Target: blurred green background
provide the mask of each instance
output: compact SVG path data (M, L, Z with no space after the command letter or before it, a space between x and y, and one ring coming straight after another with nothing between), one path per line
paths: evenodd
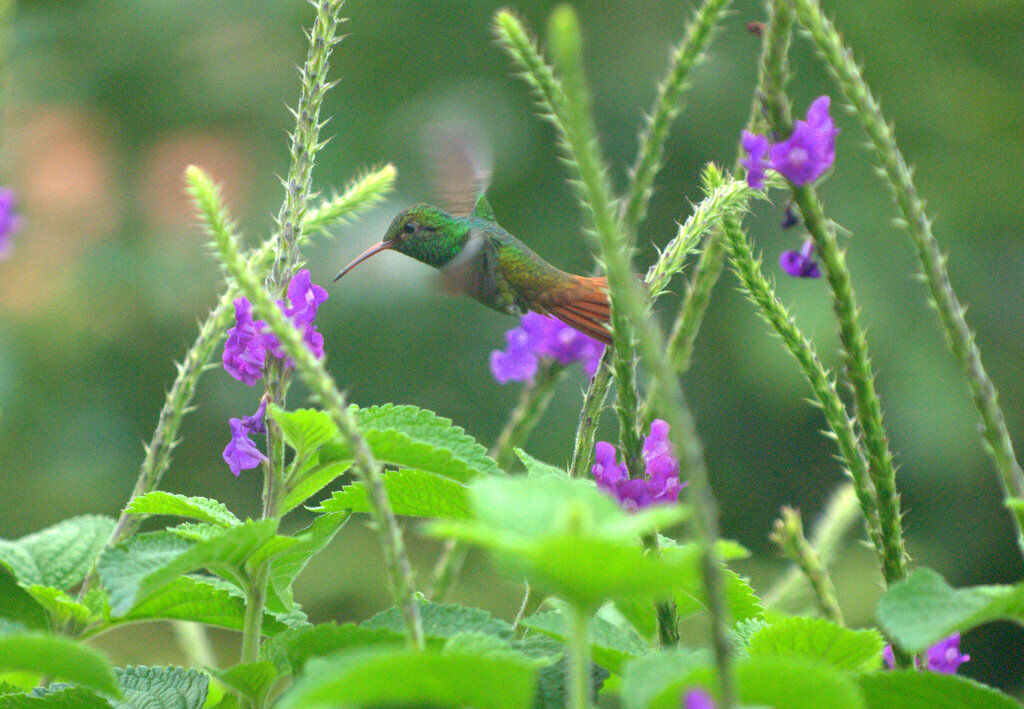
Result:
M249 240L266 238L282 196L276 177L287 170L285 103L294 104L311 7L296 1L38 0L18 4L7 42L1 180L18 190L25 220L11 257L0 269L0 537L17 537L75 513L117 514L130 490L172 373L222 284L182 190L182 168L196 162L219 180ZM916 174L950 265L1018 445L1024 447L1024 383L1020 332L1024 310L1024 141L1021 0L883 1L826 2L856 52ZM317 162L316 187L329 192L364 167L391 161L400 169L397 190L385 205L306 252L315 281L326 284L351 257L378 240L397 209L430 196L422 126L442 118L478 122L495 148L492 202L503 225L557 265L583 272L593 265L548 125L535 118L528 93L490 37L489 19L504 2L377 1L348 3L347 38L335 52L331 75L342 79L324 103L331 140ZM843 227L899 471L910 554L958 585L1018 581L1022 571L990 464L977 438L975 414L918 282L909 238L892 224L893 209L862 148L864 136L844 112L835 111L840 129L836 169L822 189L828 213ZM756 552L744 569L763 591L783 565L766 537L780 504L797 505L809 523L841 476L797 368L726 275L717 288L686 384L722 509L723 530ZM515 321L434 290L428 268L392 253L379 256L334 286L320 316L330 369L355 403L412 403L451 418L489 445L519 392L493 383L486 360ZM730 165L750 100L759 43L743 26L764 16L759 2L738 2L698 70L671 139L637 263L645 267L699 198L698 172L709 159ZM681 37L691 2L576 2L584 31L598 127L618 185L634 153L641 114L650 106L671 45ZM259 482L253 472L234 479L219 456L228 439L227 418L251 412L259 395L218 369L206 375L165 486L168 490L221 497L240 515L257 510ZM376 540L355 520L300 580L297 594L314 620L363 618L387 604ZM1020 693L1024 633L1010 624L994 624L968 634L962 645L973 658L961 672ZM870 624L881 583L868 551L851 540L835 567L841 602L852 625ZM778 288L831 366L837 367L835 328L824 282L782 278ZM562 465L569 456L584 376L574 371L527 447L537 456ZM472 555L455 597L509 617L518 601L517 584L493 576L485 560ZM103 640L117 662L150 663L179 659L166 627L154 624ZM782 204L760 205L747 221L770 270L801 235L781 230ZM804 41L795 42L792 95L797 113L821 92L837 95ZM553 3L523 0L512 6L541 32ZM417 566L426 572L438 547L412 534ZM223 661L233 658L233 636L216 633ZM659 303L659 317L669 322L678 298ZM608 414L602 431L609 440L616 426Z

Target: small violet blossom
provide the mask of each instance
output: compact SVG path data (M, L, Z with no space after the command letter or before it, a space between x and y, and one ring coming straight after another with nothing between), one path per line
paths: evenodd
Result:
M687 691L683 698L682 705L683 709L716 709L716 705L710 694L705 689L695 688Z
M536 373L539 361L544 359L553 360L565 365L578 361L582 362L588 377L593 377L597 370L605 345L554 318L531 312L523 316L518 327L505 332L507 349L491 351L490 368L495 379L502 385L510 381L529 382Z
M772 169L785 177L793 184L799 186L814 182L831 167L835 159L835 138L838 133L829 112L831 97L824 95L817 98L809 107L806 120L796 120L790 138L771 144L767 137L744 131L742 135L742 146L749 156L740 161L747 170L747 183L753 189L763 189L766 169Z
M237 477L242 470L255 468L267 458L251 439L250 435L266 433L265 420L265 415L267 400L263 399L256 412L250 416L229 419L232 437L230 441L223 451L223 458L228 465L232 473Z
M635 511L656 504L677 502L680 489L687 483L679 483L679 465L668 439L669 426L664 420L656 419L651 423L650 432L643 444L643 457L645 465L645 478L629 479L627 465L618 462L616 449L612 444L602 441L595 445L595 463L592 469L598 487L612 494L623 508Z
M4 260L9 256L12 246L11 237L21 226L21 217L15 213L16 196L13 190L6 188L0 188L0 260Z
M960 633L955 633L928 648L923 658L925 662L923 669L936 673L947 674L955 674L959 666L970 659L969 655L961 653L959 649ZM883 651L883 659L888 669L895 669L895 656L891 645L886 645ZM921 658L914 657L915 667L921 668Z
M235 299L235 326L228 330L222 361L225 369L232 377L252 387L263 375L267 354L285 361L287 367L294 367L294 362L286 356L281 344L269 331L264 320L253 321L251 303L244 297ZM317 358L323 358L323 336L316 329L313 323L319 307L328 297L325 289L312 283L308 269L303 269L294 275L289 284L287 294L290 305L279 299L278 303L284 313L298 327L303 329L305 343Z
M814 241L807 239L800 250L785 251L780 258L780 264L783 270L791 276L805 278L818 278L822 275L820 269L813 257L814 247Z

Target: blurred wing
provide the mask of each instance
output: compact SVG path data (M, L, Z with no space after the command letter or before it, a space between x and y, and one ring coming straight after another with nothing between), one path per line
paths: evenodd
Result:
M429 157L432 186L437 199L442 207L456 216L466 216L473 214L478 201L486 191L490 183L492 160L490 147L480 127L468 122L451 121L433 124L425 130L426 153Z
M481 229L472 229L465 245L459 255L440 269L441 288L447 292L455 294L466 294L492 307L499 301L497 266L497 252L487 235Z

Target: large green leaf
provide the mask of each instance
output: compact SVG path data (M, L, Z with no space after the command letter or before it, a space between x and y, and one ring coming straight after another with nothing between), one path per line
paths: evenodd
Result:
M400 469L387 472L384 476L384 483L393 512L397 515L406 516L455 519L464 519L470 517L467 487L450 479L425 471L413 469ZM320 509L324 511L336 511L349 510L359 513L368 513L370 509L364 484L360 482L348 486L334 493L331 499L325 501Z
M111 695L118 695L118 690L112 667L102 654L62 636L33 632L20 632L0 636L0 672L11 671L30 672L53 679L70 682Z
M513 633L511 626L503 620L495 618L485 610L453 604L442 604L426 602L419 605L424 634L428 638L448 638L461 633L482 633L510 639ZM362 623L362 627L387 629L394 633L405 633L405 626L400 610L393 607L375 615Z
M902 709L1021 709L1021 704L996 690L966 678L954 675L907 670L878 672L860 675L859 682L865 696L868 709L891 709L895 707Z
M192 544L168 532L158 532L139 535L105 551L99 559L98 569L101 580L108 591L111 614L116 617L125 615L137 604L180 576L204 568L220 573L225 570L238 570L252 554L273 537L277 527L277 520L249 521L225 530L221 534Z
M155 514L180 516L214 524L223 527L238 525L241 521L220 501L203 497L192 497L156 490L136 498L127 506L126 511L135 514Z
M115 524L114 520L106 517L89 515L67 519L55 525L16 540L0 540L0 563L10 569L20 584L26 586L37 584L64 590L69 590L83 580L112 532Z
M885 642L881 635L873 629L851 630L821 618L789 617L777 621L755 632L751 637L747 649L750 657L771 656L787 656L821 660L840 670L861 671L878 669L881 664L882 652Z
M385 463L428 471L462 482L484 475L498 475L502 473L494 460L487 455L486 449L449 420L413 406L388 405L359 409L353 408L360 430L376 458ZM339 437L321 449L321 460L325 462L332 459L352 459L347 446Z
M280 671L297 675L311 658L329 655L353 648L363 647L402 646L407 642L404 634L382 627L375 628L352 624L337 625L332 623L285 630L265 642L261 649L261 654L275 664Z
M225 670L213 672L214 676L231 688L239 692L244 696L253 699L256 706L263 706L270 691L281 675L273 663L265 660L255 662L239 664Z
M917 568L906 579L890 587L880 599L878 605L879 620L887 635L908 652L916 654L956 631L962 632L988 621L1006 619L1020 623L1024 622L1024 584L980 586L958 590L951 587L933 569Z
M295 451L298 458L304 458L316 451L319 447L337 437L339 432L331 417L324 412L311 409L301 409L293 411L285 411L273 404L268 407L268 414L280 425L286 443Z
M600 617L595 617L591 626L592 657L595 662L617 674L621 674L624 663L649 653L652 649L635 631L617 626ZM565 643L569 633L567 620L561 612L551 611L530 616L522 621L522 625Z
M526 709L533 704L536 668L530 661L510 656L490 656L426 653L405 649L385 649L352 653L309 661L302 676L277 704L278 709L293 709L330 706L401 705L469 706L479 709Z
M132 666L117 670L120 689L123 695L123 701L115 701L114 706L118 709L200 709L206 700L209 680L206 675L196 670L170 666L164 667Z
M321 464L319 460L319 455L315 455L301 471L287 481L287 492L281 503L281 512L283 516L305 502L351 468L352 460L336 460Z

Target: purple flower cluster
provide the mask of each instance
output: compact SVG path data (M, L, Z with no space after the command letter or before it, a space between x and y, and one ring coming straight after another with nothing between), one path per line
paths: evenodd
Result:
M235 326L228 330L222 361L225 369L232 377L251 386L262 377L265 367L267 354L286 361L286 366L291 367L295 364L286 356L277 338L268 331L265 321L252 319L252 305L245 297L235 299ZM304 341L317 358L323 357L323 337L316 329L314 323L318 308L328 297L325 289L311 282L310 273L306 268L296 273L290 281L287 291L289 306L283 301L277 301L284 313L298 327L304 329Z
M251 469L256 467L267 458L251 439L250 435L266 433L265 416L267 401L265 397L254 414L240 419L234 418L229 419L232 436L231 440L223 451L223 458L228 465L232 473L237 477L243 469Z
M5 260L9 255L12 247L11 238L20 227L21 223L21 217L15 213L15 208L16 197L14 191L8 188L0 188L0 260Z
M785 251L780 258L780 264L783 270L791 276L805 278L818 278L822 275L818 265L813 257L814 241L807 239L800 250Z
M688 690L684 696L682 705L684 709L716 709L716 705L710 694L704 689L697 688Z
M597 370L605 345L554 318L531 312L522 317L520 326L506 332L507 350L493 350L490 356L490 369L498 383L504 384L510 381L528 382L534 377L540 360L549 359L567 365L575 361L582 361L587 377L593 377Z
M945 674L955 674L959 666L970 659L969 655L961 653L959 649L960 633L954 633L948 637L929 647L923 657L924 662L923 669L933 672ZM883 651L883 658L886 665L889 669L895 669L895 658L892 646L888 644ZM915 667L922 668L921 658L914 657Z
M747 182L753 189L763 189L766 170L772 169L784 176L795 185L803 185L815 181L831 167L835 158L835 136L839 134L829 113L830 96L824 95L815 100L808 109L806 121L797 120L790 138L772 144L767 137L744 131L742 137L742 145L748 156L740 161L747 170Z
M679 465L668 439L669 425L659 418L651 422L650 433L643 443L643 457L645 465L645 478L629 479L627 465L618 462L615 446L603 441L597 442L595 449L595 463L592 469L598 487L611 493L624 509L637 510L656 504L677 502L680 489L687 483L679 483Z

